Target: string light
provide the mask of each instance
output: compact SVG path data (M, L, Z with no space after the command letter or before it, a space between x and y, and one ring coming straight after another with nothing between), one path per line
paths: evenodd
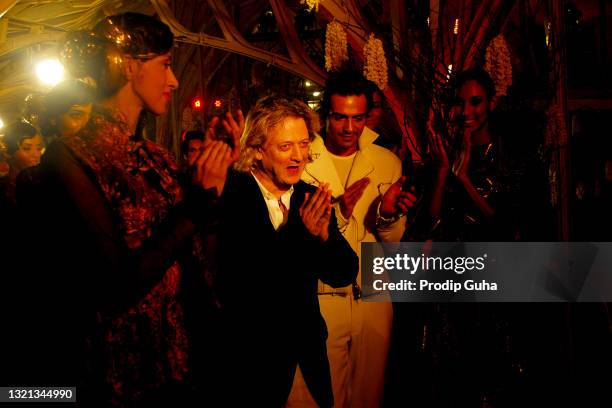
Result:
M199 98L194 98L192 105L195 110L201 110L203 105L202 100Z

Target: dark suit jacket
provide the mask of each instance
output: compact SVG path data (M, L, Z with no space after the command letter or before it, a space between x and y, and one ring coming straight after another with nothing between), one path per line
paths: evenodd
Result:
M329 239L323 243L307 231L299 214L299 209L304 200L306 192L314 192L315 188L301 181L295 185L290 204L288 222L276 232L272 226L265 201L255 179L249 174L231 173L220 202L222 211L219 239L221 251L219 280L224 301L235 341L231 342L239 356L236 369L249 390L246 394L251 404L268 407L283 406L288 396L298 363L311 393L320 406L332 406L333 400L325 342L327 334L325 323L320 313L317 292L317 278L334 287L342 287L354 281L358 270L358 258L338 230L334 214L329 222ZM242 390L245 384L238 383L238 388Z

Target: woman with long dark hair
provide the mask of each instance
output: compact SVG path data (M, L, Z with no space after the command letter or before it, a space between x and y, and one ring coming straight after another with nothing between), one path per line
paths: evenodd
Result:
M447 138L443 138L440 131L429 130L431 152L435 163L434 178L429 209L430 216L434 218L435 230L433 236L442 241L470 241L509 240L513 238L506 229L501 228L498 195L503 193L504 189L500 179L500 140L492 133L490 123L491 115L496 106L495 86L489 75L482 68L472 68L457 75L452 84L452 95L448 113L449 119L446 124Z

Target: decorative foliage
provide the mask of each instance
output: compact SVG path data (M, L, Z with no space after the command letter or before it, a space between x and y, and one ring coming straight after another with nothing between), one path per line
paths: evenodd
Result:
M308 11L312 11L313 9L316 11L318 11L320 0L301 0L300 3L301 4L305 5L308 9Z
M348 52L347 35L342 25L338 22L334 20L327 25L325 47L325 67L327 71L338 71L347 60L348 62Z
M486 50L485 69L489 74L495 83L496 93L497 96L506 96L508 87L512 84L512 71L511 56L509 48L502 34L500 34L493 39Z
M382 41L378 39L372 34L370 34L369 38L364 47L363 54L364 52L365 61L363 75L369 80L373 82L382 90L383 90L387 87L388 79L387 63L382 43Z

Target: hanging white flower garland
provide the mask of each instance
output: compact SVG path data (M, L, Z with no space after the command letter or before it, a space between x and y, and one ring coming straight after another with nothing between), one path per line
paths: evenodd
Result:
M506 96L508 87L512 84L512 73L511 54L508 46L502 34L500 34L493 39L487 47L485 59L485 69L489 74L494 82L497 96Z
M348 62L348 51L347 36L342 25L338 22L334 20L328 24L326 30L325 53L325 67L326 71L338 71L347 60Z
M373 34L370 34L369 38L365 45L363 51L365 60L363 72L365 78L373 82L382 90L383 90L387 87L388 79L387 63L381 39L376 38Z
M363 74L365 78L373 82L382 90L386 89L388 82L388 69L382 41L374 36L375 35L371 33L363 49L364 61ZM342 24L334 20L328 24L326 30L325 53L325 68L327 72L340 70L348 60L348 48L347 35Z

